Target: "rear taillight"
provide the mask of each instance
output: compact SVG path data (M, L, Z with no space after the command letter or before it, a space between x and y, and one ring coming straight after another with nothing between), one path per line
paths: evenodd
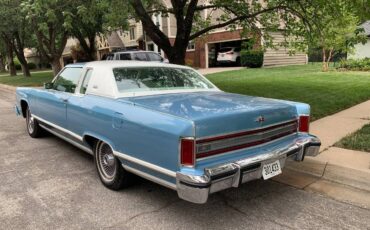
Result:
M232 52L230 52L225 53L231 55L235 53L231 51Z
M184 138L182 139L181 140L181 145L180 149L181 155L181 164L184 166L194 166L195 162L195 140L192 138Z
M309 131L310 116L306 115L303 115L299 116L299 127L298 131L300 132L304 132L308 133Z

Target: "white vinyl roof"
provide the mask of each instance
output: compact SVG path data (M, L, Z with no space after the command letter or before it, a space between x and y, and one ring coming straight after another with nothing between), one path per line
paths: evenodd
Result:
M188 69L193 70L192 68L185 66L171 64L165 63L151 62L137 61L95 61L84 64L84 68L83 75L84 76L87 70L91 69L93 70L91 78L86 91L86 94L88 94L112 98L131 97L136 96L140 96L160 94L178 93L187 92L212 91L220 91L217 87L212 84L209 80L204 77L199 73L200 77L202 78L215 88L208 89L180 89L155 91L135 92L130 92L122 93L118 91L116 82L114 77L113 70L114 68L137 67L152 67L175 68Z

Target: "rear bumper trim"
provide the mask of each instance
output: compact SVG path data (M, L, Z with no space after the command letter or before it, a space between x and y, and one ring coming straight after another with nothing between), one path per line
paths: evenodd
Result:
M316 137L312 135L306 135L302 137L298 137L290 144L286 146L269 150L265 153L241 159L234 162L216 166L211 168L206 168L203 175L192 175L188 173L181 172L177 172L176 177L176 186L179 197L185 200L195 203L204 203L207 201L209 194L233 187L239 187L240 184L253 180L258 179L262 177L262 168L263 164L272 162L278 160L280 161L281 168L284 168L286 159L290 158L296 161L303 161L305 156L315 156L319 154L319 149L321 145L321 141Z

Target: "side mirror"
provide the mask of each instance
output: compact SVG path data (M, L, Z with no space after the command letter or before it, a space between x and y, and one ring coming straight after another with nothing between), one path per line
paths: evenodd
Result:
M44 88L47 89L52 89L53 87L53 83L51 82L47 82L49 83L44 83Z

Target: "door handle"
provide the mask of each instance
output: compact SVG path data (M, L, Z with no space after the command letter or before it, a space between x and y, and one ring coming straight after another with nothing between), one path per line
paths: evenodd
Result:
M61 101L65 103L69 102L68 101L68 98L62 98Z

